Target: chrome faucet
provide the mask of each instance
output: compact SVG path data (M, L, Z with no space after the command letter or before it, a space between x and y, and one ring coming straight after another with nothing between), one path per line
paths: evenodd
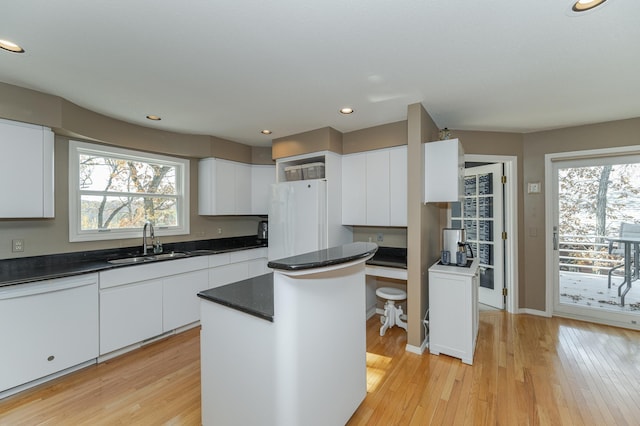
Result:
M146 221L143 228L143 255L147 256L148 252L147 235L147 227L151 228L150 229L150 238L153 245L154 239L155 238L153 225L150 221Z

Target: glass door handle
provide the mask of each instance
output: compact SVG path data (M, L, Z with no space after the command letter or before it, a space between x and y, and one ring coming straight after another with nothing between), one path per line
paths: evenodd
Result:
M558 249L558 233L557 226L554 226L553 229L553 250L557 251Z

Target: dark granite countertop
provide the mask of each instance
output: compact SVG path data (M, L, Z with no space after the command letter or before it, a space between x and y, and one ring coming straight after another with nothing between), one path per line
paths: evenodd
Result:
M0 260L0 287L57 278L96 272L114 268L132 266L132 264L116 265L108 263L109 260L136 256L141 256L141 246L125 248L66 253L41 256L17 258ZM258 240L256 236L237 237L172 243L163 244L164 253L177 252L183 252L189 257L204 255L208 255L267 246L267 242L263 240ZM169 261L174 259L165 259L156 261Z
M274 296L273 273L267 274L230 284L202 291L197 295L206 300L220 304L246 313L268 321L273 322L274 316Z
M281 259L270 261L267 267L282 270L293 271L324 267L334 265L345 263L355 260L365 258L375 253L378 247L375 243L357 242L335 247Z
M367 265L399 268L406 269L407 267L407 248L383 247L379 247L374 256L366 262Z

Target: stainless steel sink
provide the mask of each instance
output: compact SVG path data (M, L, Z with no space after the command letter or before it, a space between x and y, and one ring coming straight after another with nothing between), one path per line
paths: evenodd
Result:
M134 256L136 257L131 257L118 259L108 260L108 263L113 264L128 264L143 263L153 261L157 259L153 256Z
M184 257L188 256L188 254L183 252L171 252L167 253L163 253L154 255L152 256L157 260L167 259Z
M108 260L108 263L118 265L132 264L152 262L155 261L176 258L187 257L189 254L182 252L167 252L169 253L164 253L147 256L136 256L130 257L111 260Z
M214 254L218 253L218 251L207 249L201 249L197 250L194 250L189 252L190 254L203 255L207 255Z

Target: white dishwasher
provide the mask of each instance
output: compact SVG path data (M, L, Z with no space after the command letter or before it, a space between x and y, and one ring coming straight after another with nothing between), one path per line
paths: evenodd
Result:
M0 352L0 398L24 389L12 389L28 383L96 359L98 355L98 274L87 274L78 276L0 287L0 334L3 348Z

